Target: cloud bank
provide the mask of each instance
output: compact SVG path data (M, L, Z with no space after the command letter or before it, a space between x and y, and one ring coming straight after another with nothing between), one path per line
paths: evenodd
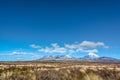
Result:
M104 42L98 42L88 41L84 41L80 43L66 44L65 44L62 46L58 45L57 43L53 43L49 46L41 47L37 45L33 44L35 45L31 44L33 45L30 45L30 47L35 48L37 48L39 52L48 53L66 53L70 54L75 53L81 53L82 52L90 54L88 55L93 55L97 56L96 52L97 54L98 52L98 47L103 48L110 48L103 43Z
M40 58L40 55L39 55L35 53L28 52L20 51L15 51L17 50L11 52L5 53L2 54L1 52L0 57L0 61L23 61L32 60Z

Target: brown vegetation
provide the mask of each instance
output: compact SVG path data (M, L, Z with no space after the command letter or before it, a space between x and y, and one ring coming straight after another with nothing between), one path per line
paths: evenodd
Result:
M5 63L0 63L0 80L120 80L120 64L118 63L102 63L86 62L5 62L7 63L3 62Z

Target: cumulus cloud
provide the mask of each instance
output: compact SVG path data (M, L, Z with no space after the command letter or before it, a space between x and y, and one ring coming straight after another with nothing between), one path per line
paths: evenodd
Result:
M99 51L97 49L93 49L91 50L83 50L83 52L92 53L97 53Z
M39 52L52 53L66 53L66 48L62 47L61 47L56 43L52 43L51 46L53 47L48 48L50 47L41 48L38 50Z
M80 45L78 44L70 44L72 45L68 44L65 44L65 47L71 49L81 48L80 47Z
M107 46L102 42L96 42L88 41L84 41L80 43L76 43L69 45L71 44L65 44L65 47L68 48L72 49L77 48L94 48L99 47L108 48L108 46Z
M39 47L37 47L39 52L50 53L78 53L83 52L87 53L91 55L97 56L96 53L98 53L98 49L97 48L99 47L104 48L108 48L108 46L107 46L102 42L98 42L88 41L84 41L80 43L67 44L63 44L65 45L61 46L56 43L52 43L51 46ZM32 46L34 49L33 45Z
M83 41L80 45L81 47L85 47L92 48L101 47L108 48L108 46L107 46L102 42L97 42L87 41Z
M39 45L31 44L30 47L35 48L40 48L40 46Z

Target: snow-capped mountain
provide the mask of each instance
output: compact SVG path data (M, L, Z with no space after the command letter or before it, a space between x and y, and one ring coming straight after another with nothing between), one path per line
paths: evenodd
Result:
M95 54L91 53L89 53L89 54L81 58L79 58L79 60L84 61L93 61L99 58L99 56Z
M97 54L93 53L88 53L88 55L84 57L95 58L99 58L99 56Z
M77 59L68 55L61 55L59 56L45 56L39 59L39 60L44 61L54 61L67 60L75 60Z
M89 55L79 58L76 58L68 55L64 55L54 56L45 56L39 59L41 61L73 61L71 60L76 61L86 61L99 62L120 62L120 60L115 58L107 57L100 57L95 55L91 55L87 54Z

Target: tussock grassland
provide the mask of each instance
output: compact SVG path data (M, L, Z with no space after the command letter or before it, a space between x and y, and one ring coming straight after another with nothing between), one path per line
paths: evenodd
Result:
M38 61L34 62L1 62L0 65L0 80L120 80L120 63L103 63L87 62L61 62L41 62Z

